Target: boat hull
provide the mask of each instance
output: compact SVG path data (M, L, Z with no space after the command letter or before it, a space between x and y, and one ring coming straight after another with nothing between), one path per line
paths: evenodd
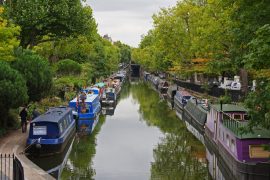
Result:
M206 127L205 134L205 141L206 145L211 147L216 154L218 154L220 161L219 165L221 170L223 169L224 173L224 177L229 177L225 179L250 180L269 180L270 178L270 162L266 163L247 163L241 162L237 160L224 148L222 144L217 141L216 143L212 138L210 130Z
M27 147L26 153L28 153L35 156L47 156L57 154L59 154L63 152L67 145L74 137L76 132L75 123L74 124L68 133L67 138L66 136L63 140L57 139L41 139L39 143L37 139L28 139L27 143L28 149ZM35 143L30 143L33 142ZM30 145L31 144L33 145Z

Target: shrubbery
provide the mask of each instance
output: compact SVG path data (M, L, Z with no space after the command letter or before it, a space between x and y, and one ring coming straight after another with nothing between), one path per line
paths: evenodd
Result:
M82 72L82 68L80 64L74 61L69 59L64 59L66 60L62 60L57 63L57 73L61 75L78 75Z
M7 124L7 119L8 113L10 108L16 108L20 106L27 102L28 98L27 93L27 89L26 82L22 76L19 72L11 68L9 64L4 62L0 61L0 111L1 115L2 115L0 119L0 126L5 128Z
M23 50L18 56L16 60L13 64L13 67L17 70L23 75L26 80L28 89L28 95L30 100L33 101L37 101L44 97L48 94L51 89L52 85L52 72L48 62L46 59L28 50Z

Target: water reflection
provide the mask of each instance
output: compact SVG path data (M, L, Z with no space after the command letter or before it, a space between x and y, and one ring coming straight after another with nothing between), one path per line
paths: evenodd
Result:
M185 126L180 120L176 118L175 113L168 108L165 102L161 101L158 94L145 84L141 83L126 83L122 90L121 95L113 116L102 117L93 134L74 143L72 151L66 166L62 175L62 179L145 179L207 179L207 169L205 161L205 150L202 144L191 134L187 131Z
M95 129L91 135L92 136L84 136L76 139L78 140L73 144L73 147L70 155L61 177L63 179L93 179L93 178L96 173L92 166L92 160L94 156L96 153L96 137L100 131L101 127L104 123L105 121L105 117L101 116L98 123L95 128Z
M140 112L143 118L142 119L146 121L148 125L153 126L159 127L162 132L166 134L161 140L158 144L154 151L154 162L152 162L151 171L151 179L179 179L177 178L186 179L208 179L205 158L205 150L202 144L195 139L186 129L183 123L177 119L174 113L168 108L166 103L160 100L157 93L155 93L152 89L145 87L148 85L142 84L137 84L132 87L132 94L134 98L139 102L140 106Z

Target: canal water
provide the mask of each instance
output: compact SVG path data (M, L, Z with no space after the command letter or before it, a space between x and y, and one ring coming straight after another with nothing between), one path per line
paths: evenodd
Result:
M131 83L126 83L121 92L121 96L115 109L110 109L108 115L101 116L100 120L91 136L77 137L73 141L63 157L63 162L57 166L58 169L54 176L60 179L82 179L111 180L139 180L158 179L162 180L181 179L193 180L202 179L208 179L208 174L205 148L192 134L188 132L183 122L175 116L175 112L169 109L166 102L160 100L158 93L148 85L141 82L135 82ZM41 167L45 164L50 164L49 160L41 160Z

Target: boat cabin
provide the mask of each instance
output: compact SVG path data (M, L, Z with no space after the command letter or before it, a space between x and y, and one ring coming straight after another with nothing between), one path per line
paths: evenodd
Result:
M264 149L265 145L270 144L270 131L266 130L262 127L253 128L253 132L244 133L239 129L246 127L248 124L249 119L248 117L247 110L241 106L236 105L232 104L216 104L210 106L210 111L208 112L208 116L206 126L206 136L216 144L218 144L230 154L233 158L245 163L248 162L260 162L269 161L270 152Z

